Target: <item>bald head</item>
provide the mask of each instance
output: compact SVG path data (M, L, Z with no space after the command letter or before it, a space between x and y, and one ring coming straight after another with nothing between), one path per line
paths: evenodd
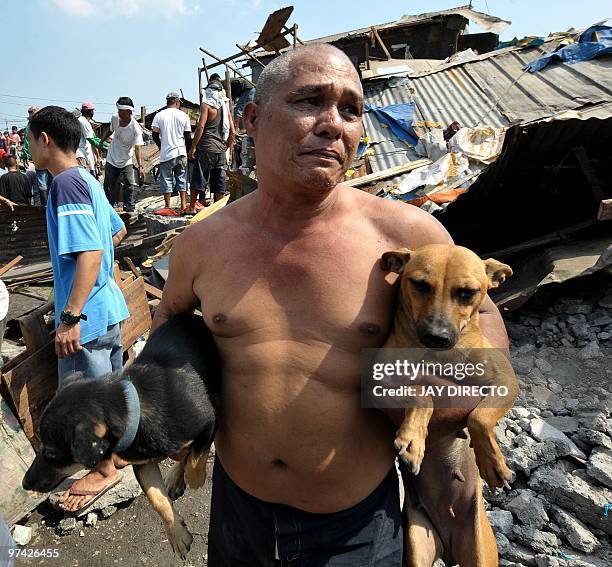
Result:
M335 59L346 64L348 68L354 69L354 67L351 61L344 52L329 44L325 43L316 43L301 46L286 52L279 56L267 65L261 73L258 79L256 87L255 102L260 105L264 105L270 100L281 84L293 78L298 61L310 57L319 62L324 58ZM358 84L360 84L359 77L355 69L355 78Z

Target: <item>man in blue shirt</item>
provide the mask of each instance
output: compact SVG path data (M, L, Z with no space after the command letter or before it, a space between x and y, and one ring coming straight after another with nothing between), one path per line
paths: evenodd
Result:
M61 107L49 106L37 112L31 119L29 126L30 151L37 169L48 169L54 177L50 187L47 205L47 226L50 254L53 267L56 333L55 348L58 359L59 388L67 376L75 372L82 372L86 379L97 378L122 367L122 355L120 322L130 316L123 295L113 278L114 262L114 248L126 234L124 224L109 203L100 184L91 174L78 166L76 154L81 134L79 122L71 113ZM110 458L75 483L60 499L61 506L68 511L79 511L100 494L115 485L121 479Z

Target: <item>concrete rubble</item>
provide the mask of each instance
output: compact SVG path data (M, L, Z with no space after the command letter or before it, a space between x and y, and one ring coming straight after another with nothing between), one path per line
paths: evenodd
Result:
M609 283L602 289L593 287L585 293L574 293L572 297L554 296L538 305L531 304L506 316L514 367L521 384L521 393L514 408L498 423L497 432L501 447L516 478L510 491L493 494L485 488L489 520L495 532L502 566L571 567L612 565L612 396L609 386L612 372L612 312L609 301L612 291Z

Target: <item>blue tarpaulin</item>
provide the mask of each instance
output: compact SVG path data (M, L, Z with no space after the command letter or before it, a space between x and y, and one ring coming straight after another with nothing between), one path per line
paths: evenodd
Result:
M415 102L407 103L395 104L382 107L378 107L365 103L365 111L374 112L379 121L389 127L396 137L408 144L414 145L418 142L418 138L412 126L415 106Z
M582 61L590 60L604 53L612 53L612 27L601 25L597 25L589 28L581 34L578 42L571 44L556 51L550 54L537 59L524 66L525 69L531 72L536 72L541 70L555 60L560 60L568 64L573 64ZM596 31L599 36L598 41L593 41Z

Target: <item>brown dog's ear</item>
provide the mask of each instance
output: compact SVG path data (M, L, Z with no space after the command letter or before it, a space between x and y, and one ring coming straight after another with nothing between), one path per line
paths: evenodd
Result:
M512 276L513 273L511 267L491 258L484 261L486 273L489 280L489 289L498 287L500 285L504 282L506 278Z
M388 272L392 272L400 274L408 261L409 261L412 251L406 248L402 248L386 252L381 256L380 265L383 271Z
M99 430L99 426L91 423L81 423L75 427L71 448L71 451L74 461L83 465L87 468L92 469L96 467L103 459L105 454L109 447L109 442L95 434L95 429Z

